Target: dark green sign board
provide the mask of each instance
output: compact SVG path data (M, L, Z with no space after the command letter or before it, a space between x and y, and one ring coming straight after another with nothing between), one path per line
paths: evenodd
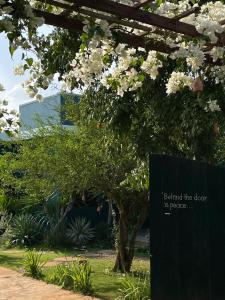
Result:
M153 155L150 160L150 241L151 263L151 300L225 300L225 168L212 166L205 164L193 161L157 155Z

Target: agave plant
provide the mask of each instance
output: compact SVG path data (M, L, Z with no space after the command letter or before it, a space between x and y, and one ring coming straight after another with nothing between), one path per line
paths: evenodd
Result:
M12 239L11 237L12 243L13 243L21 245L31 245L39 241L41 232L40 227L37 221L36 217L30 214L21 214L13 218L11 224L11 228L10 226L11 231Z
M86 244L87 244L87 242L94 238L95 232L95 231L91 226L90 222L85 218L81 217L76 218L76 219L71 221L68 226L67 232L67 236L75 245L82 246Z

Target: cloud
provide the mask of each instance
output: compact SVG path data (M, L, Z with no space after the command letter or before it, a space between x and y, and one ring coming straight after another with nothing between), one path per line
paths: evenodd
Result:
M10 90L6 90L3 95L6 100L9 101L9 105L7 106L11 109L14 109L19 110L19 105L33 100L29 98L25 92L21 84L15 84Z

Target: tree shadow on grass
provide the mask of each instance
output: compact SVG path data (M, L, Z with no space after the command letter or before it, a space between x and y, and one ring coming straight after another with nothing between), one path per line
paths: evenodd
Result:
M15 256L4 254L0 254L0 266L8 268L16 269L22 266L22 264L23 258L19 256Z
M104 282L100 282L93 284L95 285L94 287L96 296L97 296L104 300L115 299L115 294L117 294L117 292L121 287L121 283L119 282L111 282L108 280Z

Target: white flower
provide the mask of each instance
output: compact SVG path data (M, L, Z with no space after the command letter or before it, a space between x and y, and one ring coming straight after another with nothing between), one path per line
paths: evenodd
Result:
M212 56L214 62L218 60L218 59L222 59L224 54L225 50L223 47L215 47L210 51L210 55Z
M157 54L156 51L149 51L147 59L144 61L141 67L142 70L149 75L154 80L155 80L158 74L158 69L162 67L162 62L157 58Z
M120 55L120 54L124 53L124 52L126 45L126 44L119 43L115 49L116 54Z
M174 72L176 71L172 72L171 76L169 79L167 84L166 85L167 90L167 94L171 94L175 93L181 89L182 88L186 86L190 88L191 88L192 83L193 79L189 76L184 74L184 72Z
M186 43L181 43L179 49L171 54L170 57L173 59L182 58L186 58L187 65L191 67L193 72L195 72L202 66L203 66L205 59L205 55L200 46L196 45L192 42L189 42L186 46Z
M221 111L221 110L217 102L217 100L210 100L206 103L209 104L205 107L205 111L209 112L210 111L212 112Z
M20 75L18 76L24 75L24 70L23 65L19 65L14 68L14 74L16 75Z
M4 119L0 118L0 129L6 127L7 125L7 123Z

